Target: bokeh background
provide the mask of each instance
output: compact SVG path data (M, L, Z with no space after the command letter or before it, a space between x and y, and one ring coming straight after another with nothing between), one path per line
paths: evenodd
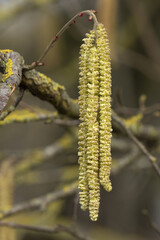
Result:
M160 14L160 0L155 0L36 0L0 0L0 49L11 49L20 53L24 58L27 65L37 60L51 39L68 20L77 13L87 9L97 9L97 17L106 27L110 40L112 64L112 101L113 109L123 116L127 117L137 112L144 99L147 106L157 106L160 101ZM160 227L160 181L144 157L136 155L135 162L131 164L117 173L112 175L113 190L110 194L102 190L99 220L95 223L90 221L87 213L81 211L79 205L77 206L76 221L73 217L76 195L52 204L46 212L19 214L14 220L29 224L54 226L59 223L72 225L75 221L81 232L99 240L128 240L159 239L158 235L154 232L147 219L142 213L143 209L148 209L154 222ZM53 156L34 164L25 171L16 170L13 177L14 185L10 184L12 200L12 204L17 204L42 195L78 178L77 149L76 139L71 145L66 147ZM1 169L5 168L4 163L16 158L18 162L34 162L36 158L35 152L48 146L55 146L60 138L62 141L64 135L76 133L76 129L59 126L52 123L36 122L35 123L13 124L0 127L0 159ZM68 29L49 52L45 59L45 66L38 69L65 87L71 97L78 98L78 68L79 48L84 35L92 28L92 24L86 16L77 20L76 24ZM60 239L74 239L65 235L45 235L23 231L13 230L9 240ZM119 149L113 148L113 158L117 160L131 157L128 148L132 146L125 136L121 137L115 130L112 138L118 141ZM36 106L50 110L54 110L51 105L40 100L26 91L23 100L18 109L28 108L32 109ZM144 123L155 126L159 133L159 113L157 109L156 116L150 115L144 119Z

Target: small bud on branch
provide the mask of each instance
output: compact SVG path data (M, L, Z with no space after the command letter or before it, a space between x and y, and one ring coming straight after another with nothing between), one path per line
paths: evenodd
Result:
M53 46L53 45L66 30L72 25L76 23L76 19L80 17L84 16L84 14L90 15L89 16L89 20L91 21L93 18L94 22L94 29L95 27L98 23L97 19L95 15L96 10L86 10L84 11L83 11L77 14L64 25L61 29L56 35L56 36L53 37L49 44L44 51L40 58L36 61L32 63L32 64L25 67L25 71L28 71L35 68L35 67L39 66L38 63L42 61L49 51ZM91 17L91 20L90 19Z

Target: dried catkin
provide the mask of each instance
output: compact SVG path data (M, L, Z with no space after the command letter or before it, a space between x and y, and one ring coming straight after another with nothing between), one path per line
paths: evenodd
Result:
M98 217L100 197L100 183L107 191L111 191L112 187L109 179L111 166L111 92L111 77L110 54L108 39L104 26L102 24L98 24L97 28L89 32L83 40L85 42L81 45L80 56L80 64L79 96L80 116L81 122L79 128L79 149L78 153L79 157L79 192L81 208L84 210L89 209L91 220L96 221Z

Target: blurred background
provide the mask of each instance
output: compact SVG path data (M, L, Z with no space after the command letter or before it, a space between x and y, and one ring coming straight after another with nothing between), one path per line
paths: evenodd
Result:
M51 39L67 21L77 13L87 9L96 9L98 20L106 26L110 40L112 64L112 108L123 117L130 117L139 113L144 108L150 112L143 117L143 123L146 127L145 137L149 127L153 127L156 134L160 133L159 123L160 81L160 0L138 0L27 0L0 0L0 49L11 49L20 53L24 58L27 65L38 59ZM134 147L128 138L114 129L113 136L113 159L115 163L125 160L129 162L124 167L111 175L113 189L110 194L102 190L99 220L95 223L90 221L87 212L82 212L76 203L77 193L71 196L53 203L43 212L27 212L16 215L13 219L18 222L30 224L53 226L62 222L70 226L75 222L82 233L99 240L138 240L149 239L156 240L160 239L149 224L147 217L142 214L143 209L148 209L152 219L160 227L160 180L146 160ZM4 184L0 184L0 204L1 211L8 210L13 205L44 195L78 179L77 141L75 135L78 129L59 126L52 123L32 122L33 123L18 124L14 123L9 125L0 126L0 178L1 182L6 181ZM45 58L45 66L37 69L65 87L70 96L74 98L78 98L78 73L79 49L86 32L92 29L92 22L88 22L87 15L77 20L76 24L70 27L56 43ZM62 234L48 235L16 230L3 230L2 240L24 240L75 239ZM18 109L38 107L52 111L54 110L50 104L42 101L26 91L23 100ZM148 141L140 137L154 154L159 158L159 140L152 139ZM41 154L49 145L54 149L49 157ZM2 197L4 189L9 189L5 199Z

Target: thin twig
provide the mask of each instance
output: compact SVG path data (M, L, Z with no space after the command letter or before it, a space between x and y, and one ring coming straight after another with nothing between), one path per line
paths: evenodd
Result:
M81 123L80 122L79 120L65 119L55 119L57 118L53 119L53 122L56 124L63 126L77 126Z
M22 203L14 206L8 211L2 214L1 218L0 219L1 220L10 216L12 216L18 213L25 211L38 209L43 210L52 202L53 202L61 198L63 198L71 195L75 192L77 188L77 184L73 184L73 183L69 185L60 190L55 191L47 194L47 195L33 199L27 202Z
M0 126L7 125L14 123L21 123L43 121L46 123L53 123L62 126L70 127L71 126L78 126L80 122L79 120L66 118L63 119L59 117L57 111L51 112L52 111L44 112L43 113L43 109L37 109L32 108L32 111L29 111L29 109L24 109L15 111L11 116L4 120L7 116L15 110L15 108L13 105L10 107L0 115ZM17 118L18 114L20 117L22 113L23 114L25 115L20 118ZM26 113L27 111L28 115L26 117ZM39 112L37 111L39 110ZM3 120L5 121L2 121Z
M129 128L127 128L125 124L117 114L113 112L112 115L113 120L121 126L121 127L127 134L130 138L138 147L146 156L149 160L153 167L159 177L160 177L160 169L156 161L156 157L155 157L149 153L149 152L146 148L133 134Z
M112 167L111 173L115 175L119 173L124 169L134 162L136 160L138 160L141 155L140 151L139 150L136 146L132 146L132 148L129 153L128 153L121 158L120 160L120 157L113 168Z
M62 225L57 225L57 226L53 228L45 226L41 226L25 225L13 222L0 222L0 226L4 226L9 228L20 229L26 230L28 231L32 231L40 233L54 234L62 232L64 232L76 238L76 239L83 240L91 240L91 239L82 235L81 233L70 228Z
M66 23L60 30L52 39L44 51L39 59L31 64L32 65L26 66L25 67L23 70L26 71L30 70L36 67L37 66L42 66L43 64L42 62L44 58L47 54L53 45L60 37L69 27L75 23L77 18L81 17L85 14L89 15L91 18L88 19L93 19L94 23L94 30L98 24L98 21L95 15L95 10L86 10L84 11L83 11L77 14Z

